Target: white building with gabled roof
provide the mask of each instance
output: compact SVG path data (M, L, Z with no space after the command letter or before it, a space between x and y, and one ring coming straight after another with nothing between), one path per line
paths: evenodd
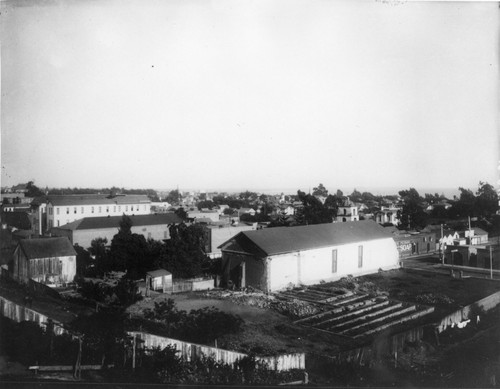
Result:
M151 200L145 195L118 195L93 194L89 195L49 195L46 199L46 207L47 229L54 227L58 227L86 217L120 216L124 214L129 215L146 215L151 213Z
M221 245L222 257L222 283L226 285L232 284L238 287L252 286L265 292L269 292L303 284L308 285L326 281L333 281L349 275L357 276L376 272L380 269L385 270L399 268L399 254L392 234L375 222L369 220L353 222L320 224L306 226L270 228L259 230L241 232Z

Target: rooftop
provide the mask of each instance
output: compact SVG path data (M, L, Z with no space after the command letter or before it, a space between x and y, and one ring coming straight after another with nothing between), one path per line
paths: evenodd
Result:
M68 238L64 237L59 237L55 238L24 239L19 241L19 246L28 259L32 259L56 257L69 256L76 256L76 253Z
M91 217L83 218L56 228L56 229L69 230L90 230L95 229L118 228L122 219L122 216L105 217ZM182 222L182 219L178 217L175 213L163 213L159 214L137 215L128 215L131 221L133 226L161 225L164 224L178 224Z
M173 274L164 269L158 269L156 270L147 272L146 274L154 278L157 277L168 275L169 275Z
M63 206L107 204L113 205L115 204L119 205L124 204L150 204L151 200L145 195L120 195L112 196L108 194L91 194L87 195L50 195L46 196L45 201L52 204L54 206ZM35 201L40 202L39 197Z
M373 221L369 220L367 221L362 221L338 223L329 223L305 226L269 228L260 230L242 232L222 245L219 248L241 251L259 253L267 256L272 255L296 251L313 249L379 239L392 239L392 234Z

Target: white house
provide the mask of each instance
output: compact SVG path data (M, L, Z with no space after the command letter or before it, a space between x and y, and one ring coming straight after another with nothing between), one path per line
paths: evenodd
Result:
M389 223L394 225L398 225L400 222L398 218L397 217L398 211L401 211L401 208L399 208L391 206L392 207L382 207L381 210L375 213L375 216L377 223L383 224L387 224Z
M372 220L341 223L332 223L292 227L281 227L241 232L220 246L222 253L222 284L244 287L249 286L268 292L302 284L315 284L321 281L335 281L347 275L356 276L399 267L399 254L392 234Z
M151 213L151 200L145 195L117 195L94 194L90 195L49 195L46 200L47 205L46 210L47 228L58 227L86 217L119 216L124 214L131 215L146 215Z
M338 222L342 222L357 221L359 220L359 216L358 207L347 198L342 206L339 206L338 208L336 220Z

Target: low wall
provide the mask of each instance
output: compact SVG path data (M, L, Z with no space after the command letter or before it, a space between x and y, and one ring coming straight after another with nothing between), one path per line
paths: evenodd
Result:
M172 284L172 293L178 293L196 291L209 290L214 288L214 278L195 278L197 279L179 280L174 280Z
M213 278L209 278L207 279L193 280L193 281L192 291L209 290L214 288L214 280Z
M50 318L28 307L19 305L4 298L5 297L0 296L0 315L1 315L19 323L23 321L31 321L36 323L41 326L45 326ZM55 324L53 325L55 335L60 335L69 332L63 328L62 324L53 320L51 321Z
M218 348L191 343L147 333L139 332L127 332L132 336L137 336L144 342L144 346L148 348L154 348L159 347L162 349L168 346L174 346L180 353L180 357L188 361L194 360L202 356L214 358L217 362L232 365L238 360L247 356L247 354L222 349ZM296 353L267 357L256 357L257 360L262 361L268 364L269 368L280 371L285 371L293 369L305 369L305 353Z
M468 319L473 319L471 314L478 314L473 311L481 310L488 311L494 308L500 304L500 291L493 294L475 302L456 311L448 315L442 319L436 326L437 331L440 333L448 328Z

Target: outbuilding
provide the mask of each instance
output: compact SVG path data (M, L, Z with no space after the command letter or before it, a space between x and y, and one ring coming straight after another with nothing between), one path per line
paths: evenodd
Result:
M172 274L166 270L162 269L157 269L159 270L150 271L146 273L146 289L150 289L155 291L160 290L164 293L168 291L172 292Z
M294 286L314 284L324 281L334 281L348 275L357 276L376 272L380 269L385 270L399 268L399 257L396 244L391 234L373 220L352 222L319 224L306 226L269 228L260 230L241 232L221 245L222 257L222 285L241 287L251 286L266 292L269 292Z
M76 274L76 253L73 247L67 238L63 237L55 238L25 239L20 240L14 252L11 274L13 278L22 283L28 283L30 279L40 283L56 285L73 281Z

